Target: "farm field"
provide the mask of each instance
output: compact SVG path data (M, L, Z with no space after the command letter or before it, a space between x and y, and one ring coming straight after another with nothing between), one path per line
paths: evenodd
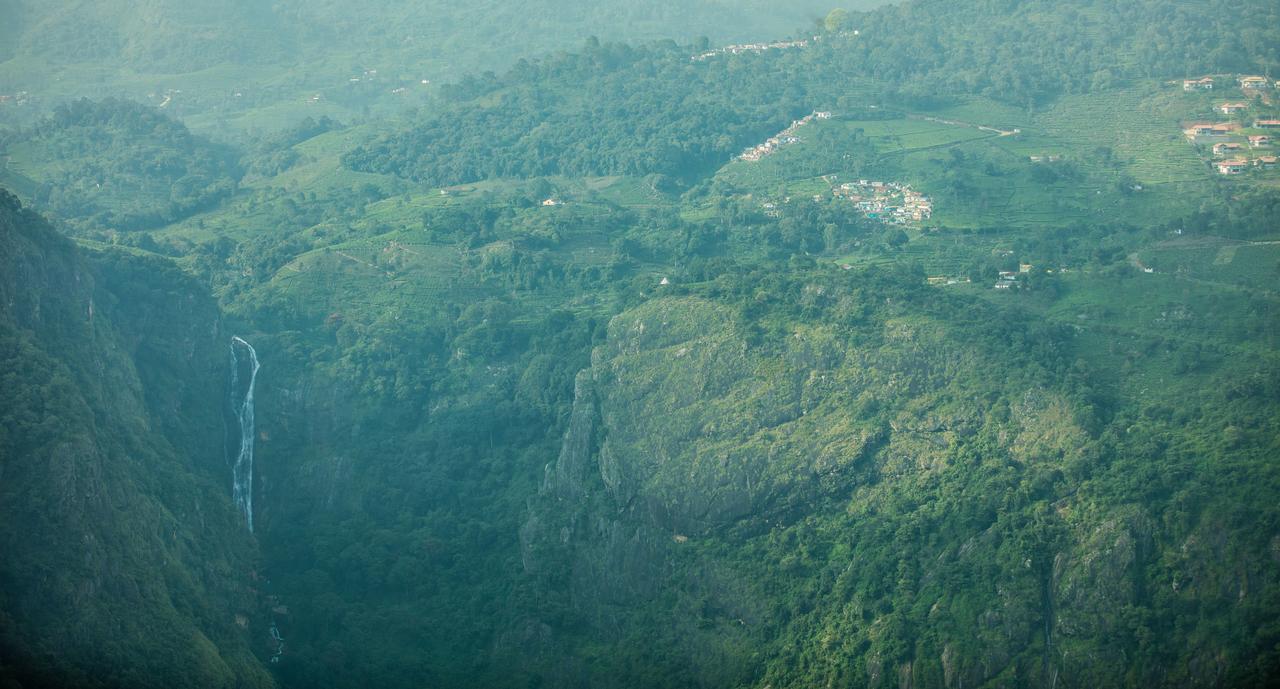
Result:
M1245 286L1279 295L1277 285L1280 278L1280 244L1274 241L1252 242L1224 239L1191 243L1166 242L1141 251L1142 261L1156 271L1219 284Z
M821 176L830 175L839 180L863 178L903 181L936 199L933 225L958 227L1002 226L1032 228L1068 221L1112 221L1132 217L1172 218L1191 211L1215 189L1214 174L1177 129L1180 118L1200 107L1196 102L1183 103L1156 86L1095 96L1067 96L1044 112L1032 114L977 99L929 113L910 113L900 119L850 120L839 117L807 125L799 130L800 141L756 162L734 161L720 170L715 178L757 195L774 196L822 193ZM976 126L1009 127L1000 134Z

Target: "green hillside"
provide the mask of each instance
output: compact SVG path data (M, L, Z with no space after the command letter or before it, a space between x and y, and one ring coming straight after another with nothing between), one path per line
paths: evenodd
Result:
M0 140L0 182L47 219L5 195L0 220L0 360L0 679L12 686L135 686L721 688L1269 687L1280 670L1280 242L1280 169L1275 162L1276 89L1241 80L1277 71L1280 21L1271 3L919 1L849 12L765 3L371 5L283 1L217 5L24 3L0 81L31 63L69 80L33 92ZM256 350L252 534L232 501L246 365L227 358ZM90 83L151 105L111 97L42 108ZM68 44L93 24L100 41ZM217 89L177 85L195 74ZM761 34L773 43L725 46Z
M162 226L207 208L232 195L240 176L235 151L191 134L185 127L150 108L130 102L110 99L99 103L82 100L59 107L53 114L30 127L0 139L7 161L1 173L45 208L80 226L127 231Z
M0 94L35 93L31 107L0 107L0 119L28 119L66 99L123 95L177 112L199 130L225 136L229 130L276 130L306 115L354 116L371 107L387 113L418 104L430 88L422 82L443 83L488 69L504 69L521 58L580 47L588 37L635 40L674 39L686 42L705 35L716 43L768 39L813 26L831 7L816 0L786 3L751 0L730 3L719 0L665 0L643 3L577 3L566 0L532 0L523 3L380 0L355 5L327 0L220 1L196 3L168 0L149 3L23 0L7 0L5 31L13 36L0 51ZM859 0L853 6L872 7L878 0Z
M0 362L0 452L5 480L0 490L0 542L6 554L0 566L0 678L11 686L270 687L276 684L255 654L262 652L254 637L265 632L262 601L250 586L257 559L252 541L232 507L222 481L222 404L226 366L217 306L166 260L115 251L81 251L5 191L0 199Z

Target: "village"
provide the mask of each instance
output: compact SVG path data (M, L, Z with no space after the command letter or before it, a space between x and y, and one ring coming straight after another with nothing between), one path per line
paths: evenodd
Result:
M1280 81L1274 82L1265 77L1252 75L1235 76L1205 76L1181 81L1183 92L1196 93L1235 89L1242 96L1238 99L1226 99L1214 105L1214 112L1230 119L1215 122L1199 121L1184 123L1183 132L1189 142L1210 152L1213 170L1221 176L1240 176L1252 171L1265 171L1277 169L1277 159L1274 147L1274 136L1280 128L1280 118L1266 115L1273 105L1272 95L1280 86Z
M932 215L932 200L922 193L914 190L908 185L895 182L884 182L861 179L855 182L847 182L833 188L834 197L848 199L868 218L892 224L906 224L928 220Z
M736 44L710 50L691 57L692 61L702 61L722 55L736 55L746 53L761 53L765 51L807 47L813 42L818 40L817 35L811 38L791 41L781 41L766 43Z
M798 135L798 130L816 119L820 120L831 119L833 115L827 111L815 111L809 115L794 121L786 129L756 146L749 148L740 155L738 159L749 162L756 162L776 152L785 146L797 143L801 141Z
M846 199L853 203L866 218L890 224L902 224L917 223L931 218L933 209L931 199L906 184L863 179L837 184L838 176L833 174L822 177L830 185L833 197ZM815 111L809 115L794 121L787 128L760 144L748 149L738 156L739 160L752 163L757 162L786 146L801 142L799 131L816 120L831 120L834 114L828 111ZM774 217L781 216L776 203L768 202L762 205L767 215ZM819 202L823 196L815 194L814 200ZM788 204L791 199L787 197L783 202Z
M831 192L834 198L845 199L853 203L865 218L888 224L906 225L930 219L932 215L932 200L920 192L913 190L909 185L896 182L886 182L863 179L836 185L837 175L829 175L822 178L832 185ZM768 217L782 217L776 202L766 202L761 205ZM821 201L824 195L818 194L813 197L814 202ZM782 202L791 203L791 197L785 197Z

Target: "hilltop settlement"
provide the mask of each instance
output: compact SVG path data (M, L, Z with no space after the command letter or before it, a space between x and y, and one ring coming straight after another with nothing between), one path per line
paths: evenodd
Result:
M1253 75L1212 75L1182 80L1183 92L1208 97L1222 91L1224 98L1212 98L1212 113L1220 117L1183 123L1183 135L1196 147L1218 175L1230 177L1248 174L1264 174L1278 168L1273 139L1280 127L1280 113L1275 106L1274 95L1280 88L1280 81L1274 82L1265 77Z

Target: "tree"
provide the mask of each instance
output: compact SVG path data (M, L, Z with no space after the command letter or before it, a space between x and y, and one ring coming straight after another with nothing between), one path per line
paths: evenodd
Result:
M826 17L823 22L823 26L827 32L834 33L842 30L846 28L849 20L849 15L847 11L841 8L834 8Z

